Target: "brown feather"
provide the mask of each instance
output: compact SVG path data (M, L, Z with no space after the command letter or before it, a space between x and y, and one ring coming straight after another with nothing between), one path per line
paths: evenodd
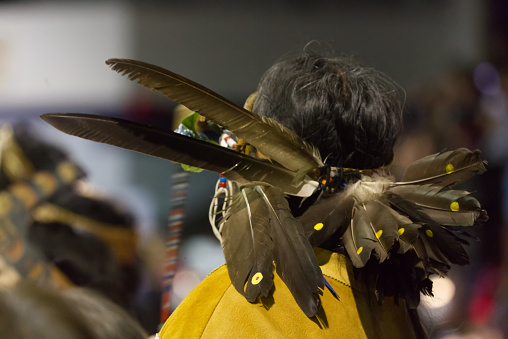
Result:
M222 245L229 275L233 285L238 292L245 296L249 302L256 302L260 296L267 296L273 286L273 242L270 236L271 227L266 204L259 190L265 189L259 185L255 187L243 187L233 199L233 204L228 212L223 228L222 239Z
M391 192L388 191L386 195L390 202L396 209L405 214L414 222L423 225L419 230L419 237L424 243L430 258L445 264L451 263L463 265L468 263L468 257L462 246L466 242L453 231L453 227L442 226L432 219L419 207L413 202Z
M363 204L355 204L352 214L352 218L350 226L343 236L344 245L354 266L358 268L364 267L370 258L373 250L376 249L382 253L382 249L375 238L375 232L373 232L371 224L366 212Z
M338 239L345 231L349 226L351 219L351 215L354 202L354 198L342 192L321 197L318 202L309 207L301 216L297 218L303 226L305 233L309 240L312 246L318 246L329 239L333 236Z
M394 186L388 190L414 203L424 213L438 224L450 226L470 226L474 225L482 214L482 210L479 202L466 191L444 189L443 187L427 185L407 185L403 186Z
M469 264L469 258L462 245L468 243L456 235L450 229L440 225L434 224L427 224L420 228L420 238L427 240L427 246L430 250L429 257L438 261L448 264L450 263L460 265L465 265Z
M433 154L416 161L409 166L406 170L399 185L410 184L431 184L445 186L452 186L465 181L469 179L476 174L481 174L485 172L485 161L480 160L480 156L481 152L479 150L471 151L465 148L459 148L457 150Z
M392 247L399 237L398 229L412 223L410 220L402 216L398 216L389 206L378 200L370 200L370 201L355 204L350 227L345 233L343 238L345 247L355 267L363 267L371 257L372 250L374 251L379 262L382 262L388 258Z
M263 182L281 187L287 193L300 196L309 196L318 184L312 181L304 182L295 186L293 182L295 173L268 161L258 159L206 142L149 126L120 119L94 115L66 113L42 114L42 119L56 128L65 133L86 139L115 146L180 163L221 173L228 179L241 183Z

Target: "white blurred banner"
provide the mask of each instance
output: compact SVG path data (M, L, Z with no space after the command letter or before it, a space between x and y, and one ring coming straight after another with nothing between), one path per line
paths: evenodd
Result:
M107 70L104 60L114 57L133 57L132 45L133 17L132 11L128 5L120 3L103 4L99 3L85 4L74 3L42 4L8 4L0 5L0 112L9 109L23 110L32 108L89 107L116 107L127 94L131 84L113 72Z

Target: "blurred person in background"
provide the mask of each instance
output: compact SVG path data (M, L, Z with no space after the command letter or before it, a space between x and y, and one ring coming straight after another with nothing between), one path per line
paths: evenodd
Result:
M2 170L0 180L4 184L0 193L0 252L4 269L0 273L3 277L2 281L4 285L12 286L23 279L27 279L45 282L50 282L63 287L72 285L61 271L50 263L46 259L27 239L33 211L37 206L59 191L67 189L84 176L83 171L74 164L66 160L61 153L56 154L55 158L43 163L44 165L37 169L26 159L25 155L17 143L10 127L4 125L0 131L1 137L0 158ZM50 162L51 166L44 166Z
M139 284L145 269L138 252L137 234L133 216L117 203L98 195L96 191L81 181L85 173L74 168L63 151L41 140L23 124L13 126L3 125L1 129L0 183L3 190L4 214L0 224L0 244L0 252L3 269L0 274L6 284L13 285L23 280L42 280L66 286L85 286L102 294L122 307L132 315L144 319L138 312L136 304L145 302L138 299ZM17 202L11 209L5 201L16 200L15 193L21 191L25 193L18 196L33 200L29 205ZM24 249L24 254L12 259L13 245ZM52 278L39 269L39 276L32 272L37 267L47 267L52 272ZM156 329L151 321L144 321L144 326L153 333ZM160 307L156 304L139 307L149 310ZM28 271L27 265L36 267Z
M55 288L49 285L23 282L12 288L8 289L0 289L0 307L2 311L0 315L0 337L26 339L32 338L65 339L143 339L149 337L139 324L118 306L104 297L90 290L75 287L63 290Z

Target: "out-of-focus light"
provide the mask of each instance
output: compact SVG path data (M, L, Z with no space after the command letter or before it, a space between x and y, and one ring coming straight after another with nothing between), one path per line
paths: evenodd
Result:
M475 85L479 91L485 95L493 95L497 94L500 90L501 86L501 82L499 73L493 65L487 62L482 62L475 68L474 73L474 81Z
M455 285L451 279L447 277L442 278L438 277L432 279L433 283L433 289L434 297L427 296L423 296L421 301L427 308L435 310L436 309L440 309L446 307L452 300L455 294L456 290Z
M214 237L198 235L190 238L182 243L179 254L179 267L173 281L173 295L171 299L171 305L172 309L176 308L181 301L185 298L190 291L194 288L212 271L221 265L225 262L220 243Z
M194 236L181 245L180 260L182 260L187 268L193 271L202 279L208 275L213 270L224 263L225 261L220 243L214 237L200 236Z
M186 297L189 292L200 283L200 279L197 274L191 271L187 270L183 270L178 272L177 272L174 278L173 283L173 292L180 300Z

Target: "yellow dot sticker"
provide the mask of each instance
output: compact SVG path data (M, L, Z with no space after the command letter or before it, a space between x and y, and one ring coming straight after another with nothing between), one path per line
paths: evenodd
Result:
M383 232L383 230L380 230L376 232L376 237L378 240L381 236Z
M261 272L257 272L252 278L251 283L254 285L256 285L260 283L263 278L263 276Z
M361 248L358 248L357 253L359 255L362 253L363 249L363 247L359 247Z
M403 228L399 228L398 231L399 235L402 235L405 231L405 229Z
M318 231L322 229L324 225L322 224L324 223L317 223L314 227L314 229Z
M453 211L459 211L459 203L455 201L450 204L450 209Z
M433 232L429 229L428 230L427 228L426 233L428 237L433 237Z
M452 164L448 164L445 169L447 174L450 174L454 172L454 166Z

